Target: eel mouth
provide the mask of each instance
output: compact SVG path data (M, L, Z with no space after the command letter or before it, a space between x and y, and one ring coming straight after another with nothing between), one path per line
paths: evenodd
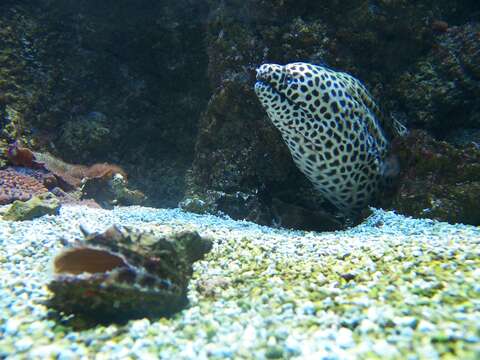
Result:
M297 91L291 91L290 86L296 83L300 86L298 79L285 68L274 64L270 66L265 66L265 64L256 69L256 80L255 87L256 91L263 88L275 95L279 97L282 103L286 103L296 109L301 109L304 111L313 115L306 105L293 99L292 98ZM287 96L287 91L291 92L291 94Z
M266 75L262 72L257 69L256 72L256 83L255 85L259 84L265 87L268 87L276 91L274 86L270 83Z
M263 66L256 69L256 84L260 84L264 86L272 88L274 90L276 90L272 83L271 84L271 79L272 75L267 71L264 70L266 69L262 69Z
M269 78L268 74L263 73L258 70L257 71L255 87L255 88L260 87L268 88L274 94L279 96L282 101L286 101L289 105L296 107L301 107L300 105L291 99L281 91L277 89L277 87L273 84ZM281 80L286 78L286 76L282 74Z

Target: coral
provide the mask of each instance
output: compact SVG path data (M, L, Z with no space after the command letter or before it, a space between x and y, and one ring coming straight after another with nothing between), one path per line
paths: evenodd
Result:
M110 208L114 205L137 205L143 203L146 198L140 191L132 190L127 187L127 174L122 168L116 165L105 163L96 164L89 166L69 164L47 153L33 152L14 143L8 147L7 154L9 161L17 166L10 168L15 174L31 177L42 183L48 189L56 192L63 203L78 203L90 201L97 205Z
M105 163L100 163L90 166L70 164L63 161L47 153L34 152L27 148L19 146L16 142L8 146L6 152L7 158L11 164L28 169L39 169L51 173L62 182L67 184L72 187L78 187L83 178L101 178L110 179L116 174L120 174L126 179L127 173L120 167L116 165Z
M31 220L46 215L57 215L60 208L60 202L52 193L46 192L32 197L32 198L26 201L21 201L17 200L13 202L3 214L2 216L4 220L17 221Z
M81 165L75 165L69 164L47 153L43 153L35 152L35 159L43 164L43 168L47 171L55 176L58 181L59 185L63 190L67 191L71 191L80 187L84 172L87 168L87 166Z
M10 168L0 170L0 205L8 204L16 200L24 201L28 200L33 196L49 191L42 183L31 176L25 175Z
M32 177L40 182L49 190L50 190L58 186L58 181L55 175L44 169L38 169L25 167L15 166L11 166L7 168L16 172L16 173Z
M201 237L198 233L189 231L166 234L113 226L102 233L89 233L82 229L86 239L76 242L56 256L54 260L54 278L48 286L53 295L48 302L48 306L66 314L75 314L89 318L93 318L96 322L125 321L131 318L169 316L179 310L187 304L187 287L192 274L192 263L202 258L212 247L211 240Z

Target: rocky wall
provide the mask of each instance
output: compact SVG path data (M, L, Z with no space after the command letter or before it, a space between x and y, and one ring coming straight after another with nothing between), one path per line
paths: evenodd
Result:
M214 93L200 122L193 169L190 174L186 208L198 211L223 211L236 217L317 229L330 228L332 224L315 215L332 210L325 202L313 197L311 186L297 170L277 130L270 124L253 91L256 67L263 62L284 63L302 61L323 64L348 72L364 81L386 113L397 118L410 128L425 128L435 132L438 138L444 137L442 130L449 131L444 125L452 119L452 112L460 102L464 108L462 114L455 113L459 125L479 128L475 118L477 104L474 100L479 85L474 72L477 55L475 39L479 35L476 26L467 23L477 20L480 7L475 1L375 1L357 0L346 3L342 1L272 1L261 0L239 1L211 1L207 37L209 79ZM425 82L419 81L426 68L418 64L440 69ZM290 216L300 207L303 215L292 222ZM447 104L448 111L438 110L438 102ZM460 55L460 64L443 64L450 59L450 63ZM446 60L438 60L438 53L447 56ZM235 193L239 191L243 196L243 203ZM463 86L450 83L458 80ZM455 72L460 66L465 71ZM443 91L447 98L440 99ZM470 68L461 66L470 63Z
M175 206L183 194L185 171L191 164L199 114L204 108L209 95L206 73L207 60L203 37L207 9L202 1L155 1L151 0L133 1L69 1L37 0L33 1L6 1L0 5L0 26L2 33L0 48L0 121L3 126L2 138L6 141L21 140L34 149L50 152L69 162L89 164L105 160L125 167L132 183L146 191L152 206Z
M394 116L409 128L428 130L433 142L446 140L449 145L475 152L480 142L480 122L478 117L480 4L476 1L423 0L419 1L391 0L316 1L302 0L160 0L108 0L100 2L91 0L43 0L21 1L5 0L0 5L0 148L16 140L33 149L51 153L67 161L86 164L105 161L123 166L128 174L130 183L145 192L153 206L176 206L180 198L185 209L200 212L224 213L237 218L245 218L264 224L320 230L339 228L346 223L332 207L318 196L304 176L297 170L278 132L269 121L254 95L255 67L264 62L285 63L304 60L348 72L364 81L388 116ZM421 203L399 201L407 181L420 193L431 184L423 171L412 172L403 168L396 188L380 205L417 216ZM453 217L434 215L441 220L467 221L464 214ZM405 161L404 166L414 167L419 162ZM453 197L463 188L448 189ZM397 148L400 158L406 149ZM455 151L444 150L447 158ZM466 214L465 208L454 213ZM0 156L0 167L6 163Z

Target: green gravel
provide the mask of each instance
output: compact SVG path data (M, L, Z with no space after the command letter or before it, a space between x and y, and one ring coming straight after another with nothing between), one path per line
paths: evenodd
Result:
M348 349L345 354L366 358L385 357L384 350L399 358L431 358L432 353L444 358L480 358L479 338L480 334L480 262L478 242L472 243L470 247L449 251L427 247L403 246L388 247L380 257L369 249L343 257L329 255L313 260L284 259L272 263L267 250L253 244L248 238L238 242L233 241L207 258L210 272L218 272L222 278L228 279L228 285L215 289L213 294L203 290L202 284L216 279L202 280L200 272L196 272L197 300L202 308L215 310L217 302L227 301L247 312L252 309L266 320L270 316L281 315L287 309L300 314L308 304L310 316L305 315L301 322L296 318L283 323L289 332L300 333L306 338L313 338L317 332L339 326L348 329L356 345ZM274 346L261 342L254 350L268 358L280 358L289 357L282 351L285 338L273 335ZM270 330L274 335L277 324L273 323ZM423 250L421 255L415 254L419 249ZM380 347L381 351L375 352Z

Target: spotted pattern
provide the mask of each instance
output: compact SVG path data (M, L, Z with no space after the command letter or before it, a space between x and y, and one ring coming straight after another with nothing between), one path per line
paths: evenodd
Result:
M325 67L302 63L292 63L284 66L273 64L264 64L257 69L257 81L255 85L255 92L273 124L278 128L293 157L295 164L308 178L322 195L344 213L354 213L367 206L378 189L384 173L388 142L379 122L380 112L366 88L355 78L345 73L335 71Z

